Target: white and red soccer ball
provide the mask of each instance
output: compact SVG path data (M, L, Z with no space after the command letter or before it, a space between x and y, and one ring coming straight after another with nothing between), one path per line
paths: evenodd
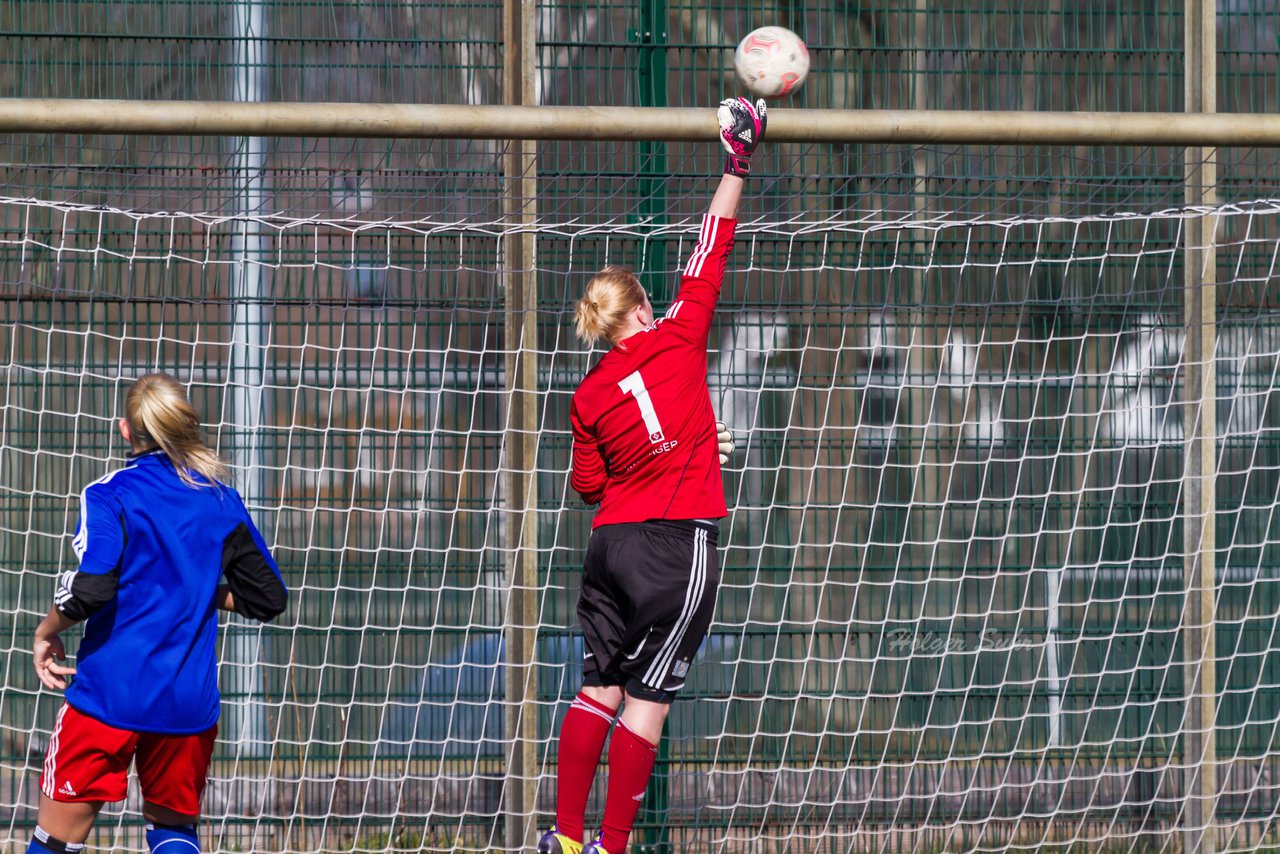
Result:
M734 67L741 81L755 96L767 98L781 98L791 95L801 87L808 73L810 62L806 44L793 32L780 26L765 26L752 31L739 43L734 56Z

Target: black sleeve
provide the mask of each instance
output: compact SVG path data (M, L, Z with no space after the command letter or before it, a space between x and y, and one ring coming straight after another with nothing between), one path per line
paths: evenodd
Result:
M243 616L262 621L268 621L283 613L287 606L288 592L271 559L259 545L248 525L242 522L229 534L224 542L222 557L222 568L235 603L235 611Z
M75 571L65 572L60 579L55 594L55 605L60 613L72 620L82 621L114 599L119 581L119 566L109 572L98 574Z
M60 613L71 620L82 621L111 602L115 597L120 578L122 557L128 541L128 532L123 510L111 491L99 482L86 487L81 496L81 517L72 546L80 563L79 568L61 573L55 589L54 604Z

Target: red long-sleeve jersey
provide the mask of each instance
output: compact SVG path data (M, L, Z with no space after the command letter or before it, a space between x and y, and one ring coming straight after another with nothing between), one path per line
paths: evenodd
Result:
M707 346L713 313L719 296L727 258L733 244L736 220L706 215L703 221L699 241L684 271L679 292L663 318L615 346L585 375L572 400L573 458L571 484L587 503L600 503L592 526L658 519L714 519L727 515L707 379Z

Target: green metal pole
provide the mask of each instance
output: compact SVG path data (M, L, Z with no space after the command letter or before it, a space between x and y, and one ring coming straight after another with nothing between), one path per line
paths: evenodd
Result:
M640 0L640 26L632 32L632 38L639 44L638 76L640 107L668 107L667 86L668 5L666 0ZM642 220L656 225L667 222L667 143L647 140L637 143L638 166L639 213ZM671 297L669 277L669 245L666 237L657 237L643 242L637 269L641 281L654 304L665 304Z
M667 0L640 0L640 27L633 33L639 43L638 86L640 107L667 107L667 52L669 15ZM648 794L636 850L640 852L671 852L666 818L668 814L670 757L669 739L663 737L659 744L659 752ZM656 225L665 224L667 216L667 143L659 141L640 141L637 147L641 221ZM664 306L671 298L669 248L667 237L653 237L643 243L637 273L653 304Z

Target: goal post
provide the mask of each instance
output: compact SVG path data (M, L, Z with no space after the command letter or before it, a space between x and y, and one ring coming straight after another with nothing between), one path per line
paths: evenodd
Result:
M255 135L283 137L604 141L715 141L715 123L708 124L709 109L669 107L594 107L533 105L498 105L136 101L101 99L0 99L0 133L68 133L233 136ZM1280 116L1267 114L1004 111L794 109L770 108L768 137L772 143L857 143L1280 147Z
M1280 131L1271 117L1149 116L942 115L777 110L747 201L709 354L712 403L741 439L724 477L732 515L722 525L724 580L714 626L672 720L660 815L674 845L731 850L864 849L900 844L954 851L1154 846L1188 831L1240 852L1267 840L1279 811L1280 646L1272 626L1280 616L1280 320L1274 296L1280 202L1238 190L1268 165ZM147 370L170 370L189 386L215 443L232 449L257 406L255 458L263 473L246 494L296 593L290 615L259 654L268 742L262 753L220 745L206 823L211 849L508 849L548 814L554 791L554 729L580 673L572 603L590 515L568 488L568 396L595 357L570 335L571 306L587 276L606 263L635 264L653 239L667 242L672 276L692 248L717 158L710 110L608 113L517 106L467 115L493 124L402 150L365 137L339 162L282 135L356 133L370 106L240 105L219 125L192 104L125 118L95 102L43 104L21 125L0 101L0 126L14 133L64 133L84 111L140 132L263 136L261 209L204 207L242 161L215 146L178 164L160 141L87 136L96 158L22 166L35 191L0 195L0 348L7 391L0 430L5 605L28 622L46 609L50 581L65 561L79 487L124 461L108 430L127 382ZM0 815L15 840L32 824L35 769L55 701L28 674L19 619L6 649ZM1161 185L1164 196L1099 196L1082 165L1081 196L1020 148L1031 133L1071 154L1139 161L1131 186ZM574 142L609 119L608 140L671 140L667 221L637 216L628 143ZM1210 154L1165 150L1215 141L1268 149L1226 173L1236 191L1217 202L1192 180ZM154 168L113 180L109 147L152 144ZM562 120L561 137L536 121L538 144L501 138L542 109ZM133 812L102 822L139 849ZM975 203L975 184L1006 184L989 206ZM253 295L232 284L247 264L260 276ZM423 106L394 115L440 130ZM567 163L596 171L596 183L566 178ZM285 127L266 117L278 106L305 123ZM122 126L89 123L83 134L115 134ZM1197 802L1191 781L1214 783ZM974 159L958 143L987 145Z
M1197 854L1214 854L1219 844L1216 822L1218 779L1216 739L1217 703L1216 605L1217 593L1217 540L1214 520L1216 508L1217 387L1215 365L1217 314L1216 222L1209 216L1189 220L1185 238L1183 317L1187 365L1183 396L1187 407L1184 460L1184 493L1182 501L1184 570L1187 599L1184 610L1184 657L1187 674L1184 761L1186 765L1186 817L1183 822L1183 850ZM1185 0L1184 54L1188 63L1184 84L1186 109L1202 112L1216 112L1216 6L1201 0ZM1204 147L1187 149L1184 197L1188 206L1212 207L1218 199L1216 152Z

